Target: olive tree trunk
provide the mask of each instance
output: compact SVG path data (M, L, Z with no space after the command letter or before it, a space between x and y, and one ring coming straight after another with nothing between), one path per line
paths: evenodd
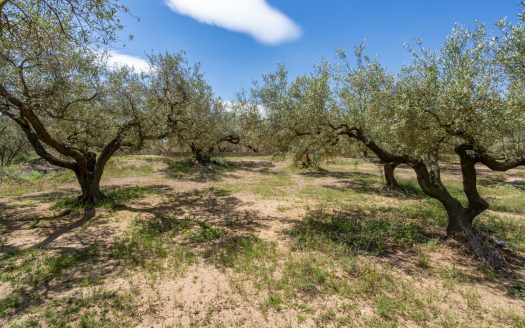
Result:
M211 162L211 155L213 152L213 148L208 149L208 151L205 151L202 149L193 144L190 144L190 148L193 154L195 159L199 164L204 165L209 165Z
M399 189L399 185L398 182L395 177L394 172L395 168L399 165L399 163L393 162L383 163L384 176L385 180L385 189L394 190Z
M472 145L466 144L456 147L455 151L460 157L463 187L464 193L468 201L467 207L463 206L458 199L452 196L441 181L440 171L437 156L432 156L428 163L408 156L392 154L386 151L357 128L353 128L340 133L359 140L381 160L385 163L401 163L406 164L413 168L416 174L418 183L422 190L426 195L439 201L447 212L448 222L446 230L448 236L468 234L472 229L472 225L475 218L490 206L479 194L477 188L477 176L475 164L481 162L493 170L505 171L517 166L525 164L525 158L517 158L503 163L497 161L481 150L475 153ZM388 171L393 172L389 166Z
M36 123L30 124L30 120L7 113L22 129L36 153L38 155L53 165L67 169L72 170L75 174L81 188L82 193L77 200L79 204L90 207L95 205L106 198L100 190L100 181L107 163L109 160L122 145L122 135L126 127L121 128L114 139L107 144L98 156L94 152L86 151L82 151L68 147L67 145L52 138L37 118ZM47 151L42 142L46 144L65 157L70 159L67 160L56 156Z

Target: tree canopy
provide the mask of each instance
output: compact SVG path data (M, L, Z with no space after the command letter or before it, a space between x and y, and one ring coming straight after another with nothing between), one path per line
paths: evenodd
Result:
M264 109L267 125L283 144L285 151L295 147L305 148L314 145L318 148L334 146L344 137L360 142L376 155L381 162L391 165L407 164L414 169L423 192L442 203L449 217L448 234L461 233L472 228L472 219L488 208L488 203L478 194L475 165L480 163L495 171L506 171L525 163L523 136L525 130L524 89L522 72L523 21L515 25L500 23L503 30L496 38L489 34L485 26L480 24L473 30L457 25L438 52L428 51L419 40L411 49L412 63L405 65L397 75L389 72L376 60L365 55L363 45L355 49L355 63L348 59L344 51L340 51L341 62L336 64L323 63L315 68L312 74L299 77L288 83L286 69L281 66L273 73L263 76L262 83L256 84L252 91L254 104ZM461 164L464 193L468 201L466 205L450 193L440 179L440 160L452 154L456 155Z

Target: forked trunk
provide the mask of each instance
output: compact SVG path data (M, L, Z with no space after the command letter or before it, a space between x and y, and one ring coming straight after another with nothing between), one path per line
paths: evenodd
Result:
M100 187L100 178L97 178L94 174L90 173L86 174L80 172L76 173L77 178L80 185L82 194L77 199L78 204L88 206L93 206L102 201L108 198L101 192Z
M77 200L78 204L89 207L94 206L107 198L100 190L100 182L103 170L107 161L107 159L101 162L97 163L97 157L95 153L91 152L85 152L84 154L87 160L87 166L83 169L74 170L81 188L82 193Z

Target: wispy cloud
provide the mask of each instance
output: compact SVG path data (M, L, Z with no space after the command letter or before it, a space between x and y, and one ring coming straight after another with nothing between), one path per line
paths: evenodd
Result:
M300 27L283 13L268 4L266 0L165 0L166 4L174 11L180 14L189 16L202 23L218 26L233 31L245 33L250 35L260 42L265 44L274 45L297 39L301 36L302 32Z
M145 59L120 53L114 51L110 51L106 53L107 57L107 61L110 66L115 66L119 67L123 66L127 66L133 69L138 72L147 72L149 69L149 64Z

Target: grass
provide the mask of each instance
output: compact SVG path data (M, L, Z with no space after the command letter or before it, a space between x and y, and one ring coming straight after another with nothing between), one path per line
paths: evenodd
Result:
M184 218L166 217L162 216L149 219L138 217L132 222L132 226L129 232L124 236L116 240L114 249L112 255L130 267L140 267L146 269L151 272L168 270L180 273L190 264L194 261L194 254L189 248L174 242L174 238L180 234L188 230L194 224L190 219Z
M131 157L113 157L108 163L105 169L104 177L110 177L115 178L124 177L145 176L149 176L153 175L156 171L152 163L153 161L148 161L145 159L139 157L138 159Z
M263 241L252 235L241 235L239 236L230 236L221 242L209 246L206 250L204 256L216 265L223 267L235 268L236 271L251 275L255 274L259 277L263 277L271 271L275 266L277 259L277 253L275 244Z
M16 176L18 180L8 179L0 180L0 197L16 197L40 191L51 190L58 188L61 184L74 182L75 178L72 172L65 171L51 172L46 174L36 171L25 173L17 173L16 168L10 168L9 170L14 172L12 174Z
M72 296L52 299L50 306L44 308L42 317L32 317L12 327L41 327L41 324L45 322L46 326L55 327L72 327L71 322L78 322L74 327L120 327L136 323L138 318L135 314L137 310L134 304L132 295L95 289L80 296ZM107 307L112 311L98 311Z
M167 172L169 177L174 179L200 182L207 181L219 181L224 173L230 172L236 169L236 165L234 162L221 158L212 158L212 162L206 166L196 163L191 159L172 160L172 159L167 160L168 167Z
M522 279L509 280L503 275L486 276L461 253L454 253L454 259L447 259L446 254L457 251L442 239L447 217L439 204L425 196L413 180L399 178L406 195L381 191L381 178L376 166L344 159L336 159L319 170L298 170L287 167L270 167L259 174L227 157L205 168L190 161L141 157L114 158L108 167L107 177L150 176L208 183L204 187L188 194L169 191L175 205L163 204L142 213L129 214L121 205L157 192L154 187L116 188L105 191L114 200L102 205L115 210L107 212L111 223L129 223L129 229L116 235L112 241L88 241L85 246L72 249L54 247L22 250L0 259L0 288L9 287L0 300L0 324L7 322L14 327L118 327L139 325L144 318L157 319L166 314L156 311L180 312L182 326L215 326L256 325L251 315L239 316L241 312L260 314L269 325L281 325L281 318L290 318L286 325L396 327L408 325L448 327L486 325L520 327L525 326L525 314L515 305L525 301L525 286ZM517 252L525 252L525 237L523 189L506 184L506 174L480 178L481 190L493 206L476 221L477 226L505 243L507 247ZM258 212L244 207L243 192L255 195L255 201L278 200L279 206ZM46 232L51 223L38 216L26 216L24 226L28 234ZM232 206L231 213L216 212L216 198L226 196L237 199L240 207ZM42 182L43 190L48 190L54 183L36 174L18 186L27 189ZM55 203L54 209L73 208L73 197L56 201L63 193L43 200ZM461 183L445 174L446 183L452 193L461 198ZM187 300L179 293L183 288L196 295L204 290L215 294L198 296L198 301ZM129 289L112 288L113 278L120 282L129 280ZM274 223L279 223L271 240L265 239L265 231ZM232 221L239 215L255 225L241 226ZM292 217L291 209L305 210L303 217ZM243 179L225 182L224 177L242 175ZM14 181L11 186L1 185L0 194L17 185ZM179 279L188 279L190 286L178 286ZM210 268L203 277L196 268ZM225 313L237 317L228 322ZM102 268L110 268L107 273L100 273ZM199 210L191 210L193 201ZM281 234L281 225L289 229Z
M345 214L318 212L311 213L291 230L291 234L294 238L298 247L306 247L312 249L322 249L331 243L345 247L353 251L364 250L378 255L397 247L409 247L427 242L427 238L422 234L418 225L412 222L401 219L396 220L392 217L385 217L386 210L367 213L363 211Z
M14 165L7 168L0 168L5 171L11 176L15 176L16 180L8 178L0 181L0 196L19 197L34 192L56 189L65 183L78 184L73 172L68 170L61 170L45 173L38 171L29 171L21 170L21 165ZM108 163L105 170L103 178L115 178L145 176L151 176L155 174L156 170L152 163L162 161L156 158L148 158L152 161L147 161L148 157L143 158L127 157L113 157Z
M257 177L254 181L250 180L239 181L234 184L230 183L220 184L220 187L233 193L238 192L247 192L255 194L263 198L268 199L281 198L292 195L294 194L293 187L294 184L292 179L289 175L285 174L283 175L273 175Z
M509 217L504 215L495 215L490 213L486 213L477 220L476 224L480 229L493 235L496 240L503 240L507 246L525 253L525 223L513 217Z
M188 237L189 240L195 243L202 243L212 241L219 238L224 234L221 230L216 228L207 222L198 222L199 229L190 233Z
M135 199L140 199L157 192L157 190L153 188L149 187L117 187L104 191L104 195L109 198L97 204L97 206L107 208L115 208L128 202ZM51 209L78 209L82 207L82 205L77 203L77 197L67 197L57 201L52 205Z
M96 263L99 251L99 247L96 243L73 252L63 251L56 254L47 254L43 251L38 249L31 249L26 251L22 251L7 257L1 259L3 280L9 282L13 287L12 291L0 300L0 318L9 316L23 304L38 303L42 294L45 294L49 286L57 285L61 285L65 286L76 281L72 276L72 272L77 272L78 268L87 263Z

